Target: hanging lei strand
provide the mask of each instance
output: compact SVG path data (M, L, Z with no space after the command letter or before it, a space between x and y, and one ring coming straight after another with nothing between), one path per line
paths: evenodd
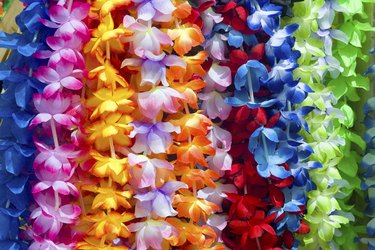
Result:
M2 230L0 230L0 244L2 249L27 249L30 239L28 232L28 218L30 214L28 208L32 199L29 186L27 182L33 179L32 170L35 148L32 144L32 131L28 131L28 126L34 115L33 109L30 104L33 93L42 92L43 84L33 77L33 71L45 62L32 56L36 51L45 47L45 38L54 31L43 26L38 18L48 19L46 12L46 3L42 1L23 1L25 8L16 18L16 22L19 28L19 32L11 34L0 32L0 47L12 50L8 58L0 66L0 81L2 81L2 90L0 96L0 162L1 169L0 174L0 190L1 194L0 209L0 221Z
M133 188L128 185L130 177L128 169L127 147L132 143L129 135L132 129L129 123L133 121L131 114L134 110L135 105L131 98L135 92L129 86L128 80L121 76L119 71L121 58L126 57L127 45L120 42L120 36L131 36L132 32L124 28L121 23L122 14L118 10L130 7L130 1L123 1L119 3L108 1L92 1L88 21L88 25L92 31L90 41L85 45L84 50L86 60L90 69L84 93L81 94L85 98L86 120L81 137L89 147L89 155L81 161L82 178L79 186L82 197L81 206L84 212L80 218L76 229L80 241L77 245L77 249L129 249L128 239L131 234L125 223L134 218L131 202Z
M78 191L70 180L77 166L74 160L79 154L79 150L75 146L70 139L72 132L80 126L80 108L81 104L79 98L76 94L83 87L80 78L84 77L85 63L79 51L88 38L88 29L81 20L85 18L88 12L88 5L78 2L69 2L51 6L48 11L51 20L41 19L42 23L47 27L56 29L54 35L47 38L47 44L51 50L40 50L34 55L41 59L49 59L46 66L40 66L34 74L37 79L46 85L41 94L33 94L33 101L35 109L39 112L31 121L29 127L33 128L38 126L34 142L38 152L33 164L34 171L39 182L34 185L32 191L37 206L32 212L30 216L33 221L31 230L34 241L29 249L72 248L76 245L71 239L72 233L71 228L65 225L74 224L80 213L80 209L77 205L71 204L78 195Z
M291 25L282 29L278 27L280 8L271 4L252 1L250 5L242 6L231 1L217 8L216 12L223 13L224 23L214 26L216 32L206 46L211 55L220 57L224 47L223 40L227 40L231 62L227 64L234 73L234 97L227 98L227 102L235 107L225 124L233 134L233 143L231 152L234 159L245 159L234 163L228 177L239 189L243 195L228 195L232 204L229 211L229 225L224 231L223 241L231 247L237 247L240 240L242 248L260 249L279 246L290 248L298 245L298 241L294 241L292 232L305 233L309 230L301 221L305 203L305 189L309 190L312 185L307 174L307 169L321 165L306 160L312 151L297 134L302 128L307 129L302 116L310 111L310 108L295 110L293 105L302 102L310 90L306 85L293 80L292 70L297 67L296 60L299 56L298 52L292 50L293 42L291 36L299 25ZM264 228L258 234L248 233L252 227ZM243 146L248 139L250 152ZM271 69L270 74L262 63L268 63L267 67ZM262 9L267 10L265 15L261 15ZM265 203L268 194L271 198ZM244 208L239 204L247 204ZM241 210L246 208L247 214ZM272 35L270 39L266 34Z
M360 208L355 210L351 204L363 204L359 188L360 180L357 175L358 153L351 149L355 143L363 150L364 143L360 136L353 133L350 129L354 124L354 113L351 107L347 105L347 101L358 101L357 88L368 89L368 80L355 72L357 53L349 57L342 55L346 51L357 51L355 38L345 28L341 30L331 29L333 13L348 12L348 18L352 15L344 5L340 5L336 1L314 2L312 6L310 2L298 3L294 7L295 18L290 21L301 23L301 27L318 27L302 29L296 32L296 48L302 52L302 56L299 61L301 66L294 73L310 86L316 93L310 93L303 105L315 106L314 111L307 116L306 120L310 128L310 134L304 133L303 135L314 150L313 159L322 163L323 168L310 171L311 178L317 185L317 189L308 193L308 202L306 220L310 224L311 232L303 238L303 242L307 249L315 249L319 247L330 249L342 244L353 249L357 249L358 245L353 239L357 236L358 228L353 227L353 223L348 224L349 220L354 221L353 215L361 216ZM353 190L357 195L357 201L349 201ZM362 37L363 31L358 30ZM333 241L335 231L337 235Z

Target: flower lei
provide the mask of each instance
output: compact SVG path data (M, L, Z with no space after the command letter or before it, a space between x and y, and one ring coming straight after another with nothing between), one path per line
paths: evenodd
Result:
M213 59L224 61L220 65L227 65L234 76L234 97L227 97L227 103L235 107L228 120L223 123L232 132L233 142L231 153L235 161L227 177L229 183L234 183L241 195L227 194L231 204L228 217L229 223L222 237L227 246L236 247L240 241L242 248L279 247L292 247L299 244L293 238L292 232L306 233L309 229L300 222L305 203L304 189L312 188L306 170L312 167L319 167L319 164L305 161L312 151L297 134L302 127L306 127L302 116L310 111L310 108L294 110L294 105L302 102L310 89L303 84L293 80L292 70L297 67L296 60L299 56L298 52L292 50L293 41L290 37L299 26L291 25L279 30L280 8L267 2L263 3L252 1L244 5L232 2L220 5L215 11L223 15L223 22L214 26L214 32L204 46ZM228 48L223 41L227 41ZM226 58L228 54L230 61Z
M348 204L351 194L355 189L358 193L360 180L357 175L358 153L352 149L351 143L357 144L362 150L364 145L361 137L350 131L354 124L354 113L351 107L346 104L346 99L353 101L358 101L357 88L368 89L368 79L356 73L356 58L358 53L348 59L343 53L348 50L353 51L357 50L353 44L352 37L345 28L341 30L331 28L335 11L344 12L350 16L354 14L353 10L348 11L346 3L338 4L334 1L318 1L312 2L306 1L302 3L297 3L294 9L295 17L290 21L300 23L302 28L295 33L296 41L296 48L302 52L302 56L299 61L300 67L295 70L295 74L299 77L314 90L302 105L314 106L315 110L307 116L306 120L310 128L310 133L302 133L315 152L311 159L320 162L324 167L310 171L311 178L317 185L317 189L309 192L308 197L307 214L305 218L311 229L310 233L304 237L303 241L307 249L315 249L319 247L330 250L335 244L349 246L356 250L357 246L354 240L356 236L356 228L347 222L355 219L351 213L354 207ZM332 241L335 231L339 232L335 238L335 242ZM354 214L360 215L360 210L355 210Z
M0 95L0 157L1 175L0 188L1 195L0 210L0 219L2 226L0 232L0 245L2 249L27 249L29 244L28 229L28 218L30 214L28 208L32 200L28 182L33 180L32 162L34 158L35 148L32 144L32 132L27 128L33 116L33 109L30 103L33 94L42 91L43 85L33 76L33 72L45 62L34 57L33 54L46 46L44 41L52 30L43 26L38 18L48 18L46 11L46 3L42 1L23 1L25 8L17 17L16 21L19 28L19 32L11 34L0 33L0 46L12 50L6 61L0 64L0 79L2 83L2 91Z
M33 221L31 232L34 241L29 249L71 248L75 245L71 228L66 226L75 223L80 213L80 207L71 203L79 194L71 179L77 166L74 160L80 153L74 142L74 134L80 125L81 102L78 94L83 85L80 78L84 77L85 63L79 51L88 38L88 29L82 21L88 13L88 4L70 1L61 2L56 5L50 6L48 10L50 19L40 19L44 26L55 29L54 34L46 39L47 45L51 50L40 50L35 53L36 58L48 59L47 65L39 66L34 74L36 78L45 85L41 93L33 94L33 103L35 108L39 113L30 121L29 128L37 127L34 138L34 143L38 152L33 163L33 168L38 181L32 188L33 196L36 202L36 206L32 211L30 217Z

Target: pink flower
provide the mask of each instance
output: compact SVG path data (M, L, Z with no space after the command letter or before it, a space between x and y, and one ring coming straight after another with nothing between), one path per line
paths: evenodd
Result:
M125 37L123 38L126 42L130 42L131 46L130 45L130 50L140 57L144 57L145 51L149 51L155 54L160 54L161 50L161 44L168 45L173 45L173 43L169 36L161 31L155 27L151 26L151 21L146 25L141 22L137 22L133 17L126 15L123 21L125 28L126 28L134 32L133 36L129 37Z
M64 48L65 42L60 38L54 37L52 36L47 38L47 42L53 51L47 50L40 50L34 54L35 57L41 59L49 59L48 63L48 67L53 68L58 74L63 75L67 75L66 71L67 72L71 72L74 74L81 74L85 73L84 68L85 70L85 62L83 56L77 50L69 48Z
M52 187L52 189L60 194L64 195L68 195L70 194L76 197L80 196L79 195L79 192L75 186L72 183L63 181L56 181L52 182L48 181L42 181L38 183L33 187L32 192L34 194L44 191Z
M237 193L237 191L236 187L232 184L223 184L219 182L215 182L216 186L215 188L206 187L198 191L198 197L208 201L211 202L215 203L217 205L221 208L222 203L225 197L226 198L227 197L226 193Z
M216 151L215 155L207 157L207 160L209 168L220 174L221 176L224 175L224 171L227 170L231 170L232 162L232 158L230 154L229 154L227 150L219 148L216 148L215 151Z
M146 156L142 155L136 155L131 153L127 155L130 166L141 166L139 167L134 167L130 169L133 178L129 181L135 182L135 185L139 188L144 188L150 186L154 188L155 186L156 168L161 168L173 170L173 165L167 161L155 158L151 158L151 159Z
M43 165L48 172L55 174L61 170L68 175L70 174L72 170L75 166L75 163L72 163L71 159L75 159L79 154L80 152L76 150L74 145L68 144L62 145L52 149L45 145L37 141L34 141L35 145L40 153L36 157L34 161L34 168L39 165ZM43 180L45 179L40 179Z
M73 75L73 71L68 72L70 71L61 72L60 74L55 70L52 68L45 66L40 66L37 71L35 75L37 79L44 83L49 84L44 88L43 93L46 98L50 97L57 92L63 87L64 87L71 90L79 90L83 87L83 83L75 77ZM83 71L77 71L80 73Z
M133 151L137 153L146 152L146 154L154 153L157 154L162 153L166 153L168 149L172 144L172 132L180 133L180 127L175 126L168 122L146 123L135 121L135 122L128 124L134 127L129 136L131 138L136 138L135 143L132 148Z
M212 32L214 25L221 22L223 19L224 18L220 15L222 14L215 13L212 9L211 7L203 12L201 12L201 16L203 23L202 34L206 36L210 35Z
M178 235L178 231L172 226L164 220L155 220L149 219L143 222L140 222L129 225L128 228L131 232L136 232L136 238L137 250L145 250L151 247L154 249L162 249L162 243L163 239L167 239L173 235Z
M210 140L211 141L214 148L220 148L224 149L229 150L231 149L232 137L231 133L215 124L213 124L212 128L207 136Z
M80 50L83 44L89 40L89 31L85 24L81 21L87 16L89 11L90 5L87 3L73 2L72 9L71 13L64 7L60 5L55 5L49 8L49 14L51 21L46 20L42 20L42 22L45 26L53 28L57 28L55 33L55 37L61 37L69 44L68 48L75 48Z
M215 90L220 92L225 91L227 87L231 85L232 81L230 68L225 66L221 66L215 63L213 63L208 72L204 77L203 79L207 84L205 88L204 87L204 92L209 92Z
M223 94L213 90L209 92L205 93L199 93L199 97L202 101L202 110L204 110L204 114L205 114L211 119L219 118L222 120L226 120L228 117L231 110L231 106L224 101L225 98L227 94Z
M143 86L148 83L149 83L155 86L160 82L165 86L170 86L166 78L166 67L174 66L186 69L186 62L181 58L175 55L166 55L164 52L159 55L153 55L151 51L146 51L144 55L147 59L135 58L125 59L120 67L128 66L141 67L141 76L142 80L139 86Z
M47 98L40 94L34 94L33 99L35 107L39 113L33 119L30 124L31 129L38 124L46 122L52 119L58 123L64 126L70 127L78 124L77 120L72 116L64 113L69 107L71 103L71 95L64 95L58 92L54 97Z
M155 118L161 110L168 113L176 113L180 105L177 99L185 99L184 95L174 89L168 87L162 86L155 86L151 91L143 92L138 94L138 104L141 110L142 114L151 119Z
M33 224L33 229L34 233L38 235L47 234L47 236L50 240L54 240L57 236L63 224L71 224L75 222L80 214L81 210L79 206L70 204L64 205L60 207L56 208L56 201L54 196L51 191L46 193L48 194L44 195L39 193L34 194L35 201L37 202L40 207L36 208L32 213L30 217L35 220Z
M206 51L209 52L210 56L211 57L217 60L224 61L226 61L225 55L226 53L226 48L225 41L227 40L227 36L226 38L223 34L216 33L213 37L206 41L204 45L203 46Z
M42 238L42 237L35 235L34 236L34 240L35 240L30 246L28 249L31 250L70 250L74 248L76 244L72 243L68 245L62 243L58 244L50 240Z

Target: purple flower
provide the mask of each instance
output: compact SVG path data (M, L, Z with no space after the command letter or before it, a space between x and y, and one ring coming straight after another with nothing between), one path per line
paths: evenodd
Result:
M225 102L225 98L227 94L221 93L218 92L213 90L207 93L199 93L199 99L202 100L202 106L201 108L204 112L210 119L214 119L218 117L223 120L227 119L231 110L231 106Z
M232 83L231 74L230 68L226 66L221 66L216 63L213 63L208 72L203 78L203 79L207 84L204 89L206 93L207 92L214 90L221 91L219 92L225 91L228 86Z
M148 21L152 20L156 22L167 22L171 20L173 11L176 9L175 7L170 0L133 0L134 4L138 4L137 9L138 19L146 21Z
M159 55L154 55L151 51L146 51L144 55L147 58L143 59L139 58L135 58L125 59L122 63L121 67L128 66L141 67L141 76L142 80L139 86L143 86L149 83L155 86L160 82L165 86L170 86L166 78L166 67L175 66L180 67L186 69L186 62L181 58L175 55L166 55L163 51L163 53Z
M172 145L172 137L171 133L173 132L180 133L180 128L175 126L168 122L148 123L141 122L137 122L130 123L135 129L130 133L130 137L135 139L136 141L132 148L133 151L137 153L145 152L148 154L153 153L157 154L162 153L166 153L167 149Z
M135 215L137 218L146 217L150 215L154 215L162 217L174 216L177 215L177 211L174 210L172 206L172 199L175 192L179 189L184 188L189 188L185 183L177 181L171 181L166 183L161 187L157 189L154 189L146 193L142 194L138 194L133 197L138 199L135 208Z

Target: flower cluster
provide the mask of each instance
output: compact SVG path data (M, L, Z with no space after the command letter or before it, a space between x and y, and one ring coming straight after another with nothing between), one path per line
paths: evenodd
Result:
M224 231L223 240L229 247L236 247L240 241L242 248L256 249L260 246L290 248L299 244L294 240L293 233L308 233L308 227L301 222L306 203L305 190L309 190L313 187L308 174L309 169L320 167L321 164L307 161L313 151L298 134L301 129L309 130L303 117L313 109L309 107L294 108L306 98L308 92L312 91L307 85L294 79L293 70L297 68L300 52L293 50L294 41L291 36L297 31L298 25L292 24L281 29L279 23L281 8L266 1L251 1L245 4L231 2L215 5L216 20L214 19L213 33L209 34L205 46L213 62L208 75L211 82L217 82L219 92L229 86L232 78L234 83L228 90L233 90L233 96L227 96L225 102L234 108L222 125L232 133L233 141L230 153L234 160L231 170L226 173L226 183L234 183L240 195L228 194L229 207L228 214L229 223ZM226 107L218 103L216 107ZM219 118L226 119L227 115Z
M36 59L33 54L46 46L45 41L47 36L54 31L43 26L38 18L48 18L44 1L22 1L25 7L23 11L17 16L16 21L19 28L19 32L11 34L0 32L0 47L10 49L10 54L6 60L0 64L0 80L2 84L2 90L0 96L0 189L1 196L0 203L0 244L2 249L27 249L30 239L27 234L29 212L28 208L32 200L29 183L33 180L32 162L34 158L35 148L32 143L32 131L28 130L28 126L33 117L33 108L30 104L34 93L40 92L43 88L43 84L33 77L33 73L44 61Z
M30 120L29 128L35 128L34 142L37 152L33 165L37 181L33 186L32 191L36 204L30 216L33 222L30 232L34 240L30 249L72 249L75 244L72 229L67 226L75 223L81 211L79 206L71 203L80 195L77 189L73 184L73 176L77 167L75 160L79 155L82 148L78 148L75 142L74 135L81 125L82 111L79 95L83 85L80 79L85 76L85 63L79 51L88 38L88 29L82 21L88 14L88 4L78 2L68 1L68 2L50 6L48 10L49 18L41 19L42 25L54 29L54 33L45 39L49 49L40 49L33 55L39 59L48 59L47 65L40 65L33 75L43 84L41 93L33 94L33 102L37 115Z

